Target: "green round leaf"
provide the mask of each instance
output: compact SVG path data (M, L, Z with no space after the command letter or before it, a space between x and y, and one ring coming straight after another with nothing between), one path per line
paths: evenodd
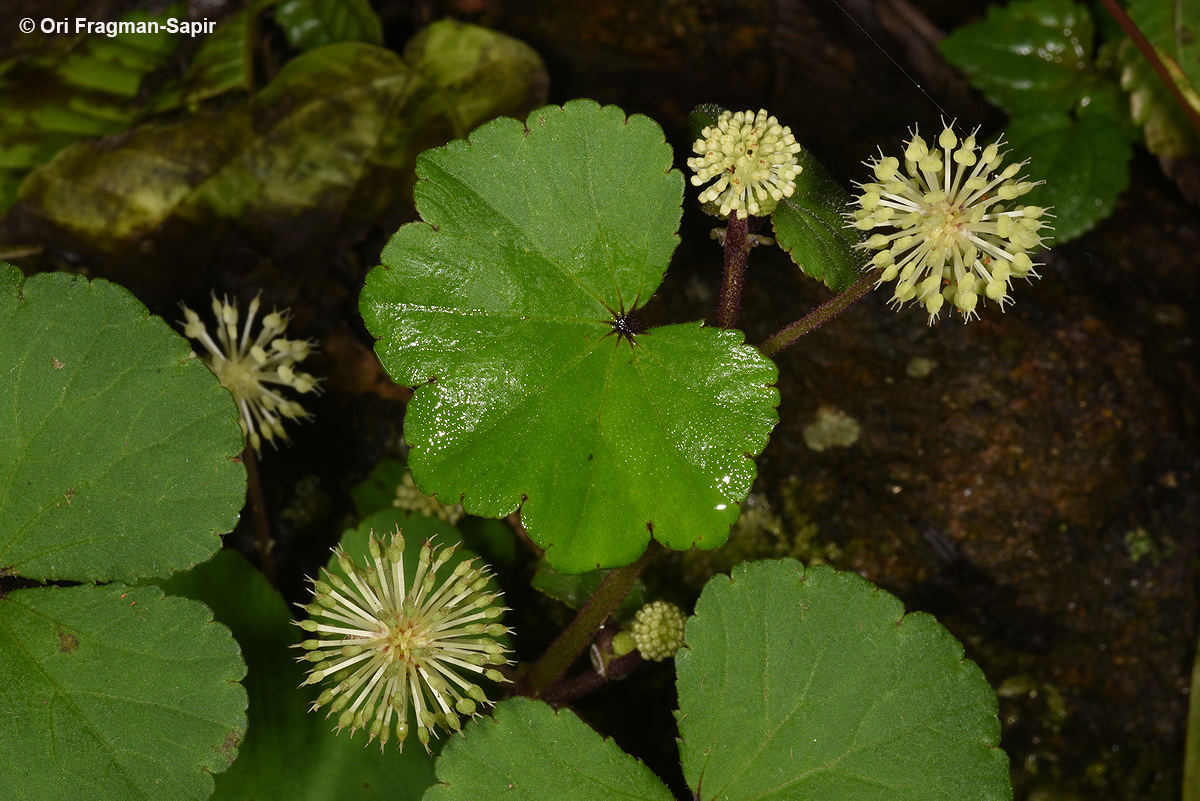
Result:
M862 232L848 224L844 215L851 199L809 151L803 150L797 155L803 170L796 179L796 189L793 195L778 206L771 217L777 242L806 275L820 281L835 292L843 291L860 279L863 258L853 247L863 240Z
M40 274L24 279L16 268L0 263L0 363L7 366L0 387L0 495L0 572L42 579L104 580L163 575L205 560L220 547L220 536L235 526L245 491L244 469L236 459L244 446L233 401L202 362L188 357L190 345L119 285L65 274Z
M465 738L456 737L447 745L436 765L438 783L427 792L423 801L475 801L479 799L504 799L508 801L586 801L628 799L632 801L672 801L673 796L648 768L619 749L612 741L604 739L569 710L555 711L542 702L515 697L498 705L492 719L478 718L465 727Z
M303 632L291 623L291 614L279 593L239 553L224 549L208 562L161 582L169 591L209 603L217 620L229 626L244 652L249 671L244 681L249 697L249 731L231 768L217 777L213 801L267 801L272 798L293 801L367 801L371 799L415 801L433 781L432 757L413 743L402 752L390 745L382 754L377 747L367 747L365 737L337 736L333 721L308 709L320 691L312 687L298 688L306 676L303 665L295 661L293 645L301 641Z
M1011 798L1006 755L998 747L1000 732L995 696L976 664L964 658L960 644L928 614L904 612L900 601L854 574L819 566L806 569L791 559L741 564L727 577L718 575L707 584L686 629L687 647L677 655L681 756L685 777L699 799L829 801L1001 801Z
M209 609L198 602L165 596L158 588L111 584L103 587L39 588L13 592L0 599L0 722L0 783L6 798L33 801L96 799L148 800L155 799L207 799L213 792L213 774L227 769L245 732L246 693L238 683L246 669L228 629L212 621Z
M521 507L523 523L556 568L570 573L626 564L640 556L651 536L673 548L714 547L723 542L754 477L753 455L761 451L776 420L775 366L743 342L742 333L681 324L622 335L617 320L646 301L658 286L677 240L683 182L657 124L587 100L536 110L525 125L500 119L477 130L470 138L423 154L418 161L417 205L425 222L406 225L393 236L361 294L361 310L382 363L397 381L417 388L404 422L416 484L449 504L460 500L469 513L499 518Z
M1065 111L1073 107L1091 73L1094 30L1092 19L1086 7L1067 0L1020 0L1004 6L991 6L985 20L958 29L941 41L940 47L947 58L969 75L973 84L984 92L993 103L1013 113Z

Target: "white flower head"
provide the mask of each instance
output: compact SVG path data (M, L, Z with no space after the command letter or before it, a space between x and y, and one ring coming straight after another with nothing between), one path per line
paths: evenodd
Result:
M1047 209L1011 203L1037 185L1017 176L1025 162L1003 166L1002 140L979 149L974 132L961 141L950 125L945 125L933 150L914 129L905 149L903 170L897 157L879 157L867 162L877 180L859 185L858 208L849 214L855 227L872 235L858 247L876 252L869 266L882 272L877 285L896 281L892 301L897 307L912 300L925 306L932 325L947 301L959 310L965 321L977 316L976 307L981 294L1004 308L1012 279L1038 277L1029 253L1041 247Z
M412 727L425 749L436 730L461 731L461 717L477 715L479 709L491 703L474 679L482 676L496 683L508 680L495 668L508 663L506 647L497 639L510 631L497 621L504 611L501 593L490 588L491 572L475 559L459 561L442 574L456 547L442 548L427 540L421 547L415 572L405 572L404 537L398 528L386 541L370 535L368 564L360 568L339 546L334 551L341 574L324 570L323 579L313 581L314 598L305 608L309 618L296 624L316 636L297 645L306 652L297 659L314 663L305 684L327 683L311 710L329 706L328 716L337 715L337 729L368 730L369 742L378 738L382 749L393 731L401 748Z
M795 190L795 178L802 172L796 156L801 149L788 127L783 126L765 110L739 112L723 111L714 125L704 128L693 146L696 157L689 158L687 164L696 173L690 181L696 187L716 178L715 182L701 192L698 199L702 204L713 203L719 206L720 216L727 217L732 213L743 219L749 215L769 216L782 199L791 196Z
M242 432L256 452L261 454L261 443L264 438L274 446L277 437L287 441L282 419L308 419L312 416L298 402L281 394L280 389L287 386L302 394L320 391L319 380L294 368L314 350L312 341L282 338L289 321L287 312L273 311L262 318L261 329L255 334L253 330L260 303L258 295L251 301L245 322L239 331L239 309L226 298L219 300L212 295L212 308L217 321L215 341L196 312L181 304L185 316L184 331L186 336L200 342L206 351L201 357L233 396L239 408Z

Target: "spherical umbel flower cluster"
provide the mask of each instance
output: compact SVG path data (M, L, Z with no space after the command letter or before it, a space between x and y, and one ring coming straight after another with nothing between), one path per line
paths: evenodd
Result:
M801 149L788 127L781 126L766 110L737 112L723 111L714 125L704 128L692 148L698 156L688 159L687 165L696 173L690 181L696 187L716 178L715 183L703 190L698 199L702 204L713 203L718 205L721 216L728 217L732 212L744 220L748 215L769 216L782 198L791 197L795 190L795 179L802 170L795 156Z
M496 640L509 630L497 621L504 611L501 593L488 588L492 574L475 559L460 561L443 576L438 576L456 551L426 542L421 547L415 571L410 577L405 570L403 537L399 529L384 542L371 535L369 546L370 563L361 568L339 547L334 550L341 575L325 570L323 579L313 581L314 599L304 608L310 618L296 625L316 636L297 645L306 652L297 659L315 663L304 684L327 683L311 710L328 707L327 717L337 714L337 729L368 730L369 742L379 738L382 749L393 731L401 748L413 726L425 750L438 728L459 732L462 716L477 715L480 707L490 704L482 688L471 679L481 676L495 682L507 681L495 667L508 663L505 646Z
M213 294L212 307L217 320L217 334L215 342L197 313L181 304L185 316L184 331L186 336L200 342L208 352L201 357L233 396L240 410L240 422L243 433L256 452L261 454L261 444L263 437L274 446L276 437L288 440L282 424L283 419L307 419L311 417L298 402L282 396L276 387L290 387L301 393L319 392L319 380L293 368L310 354L313 348L311 341L282 338L288 324L288 313L274 311L263 317L261 330L252 337L253 324L260 305L258 295L251 301L244 325L238 330L239 310L225 298L220 301Z
M974 133L961 141L949 125L943 128L934 150L915 131L905 149L903 171L897 158L884 156L867 163L877 180L859 185L858 208L850 214L854 225L865 232L875 231L860 248L877 251L869 265L882 272L877 285L896 280L892 301L897 306L913 300L925 306L932 325L948 300L967 320L976 315L976 307L981 294L1004 308L1012 278L1037 277L1029 252L1041 247L1045 208L1010 204L1037 184L1016 177L1024 162L1002 167L1002 141L978 149Z

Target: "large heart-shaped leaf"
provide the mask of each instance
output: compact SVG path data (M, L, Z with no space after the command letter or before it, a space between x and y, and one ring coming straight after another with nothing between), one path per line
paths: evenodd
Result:
M77 801L81 799L121 799L125 801L205 800L213 793L213 774L225 770L234 758L246 727L246 693L238 683L246 668L228 630L212 621L209 609L193 601L165 596L158 588L110 584L103 587L39 588L12 592L0 599L0 726L0 784L5 798L17 801Z
M683 181L655 122L586 100L537 110L524 125L512 119L496 120L463 140L420 156L416 204L425 222L403 226L389 242L361 297L361 310L385 369L400 383L418 387L404 421L414 479L422 489L478 515L499 517L521 508L524 524L558 570L577 572L629 563L640 556L651 536L674 549L722 544L755 475L752 457L762 450L776 418L775 369L769 361L743 342L742 333L687 324L641 331L629 315L657 289L676 243Z
M996 698L978 667L963 657L961 645L928 614L905 613L899 600L854 574L821 566L805 569L793 559L744 563L707 583L686 630L687 648L676 657L680 711L681 756L685 777L699 799L805 801L1005 801L1010 798L1007 758L997 745L1000 735Z
M202 362L189 358L189 344L118 285L67 274L38 274L25 279L15 267L0 263L0 358L5 377L0 382L0 534L0 572L42 579L104 580L163 575L205 560L220 547L220 536L234 527L244 496L244 469L236 460L244 445L233 401Z

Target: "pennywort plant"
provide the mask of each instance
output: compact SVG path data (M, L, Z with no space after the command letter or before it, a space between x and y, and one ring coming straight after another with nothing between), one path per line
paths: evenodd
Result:
M947 125L871 157L852 197L768 110L698 109L690 157L675 154L655 121L585 99L531 111L541 69L529 48L473 27L438 23L417 36L402 59L378 46L380 27L364 2L345 3L340 34L302 24L303 1L271 5L289 40L303 50L259 93L243 47L201 48L197 63L233 65L231 84L190 72L151 105L150 115L227 93L248 93L231 108L222 137L198 136L208 119L159 120L130 130L116 149L51 137L3 176L3 201L45 211L78 236L134 240L181 209L190 221L258 213L281 197L303 210L333 182L364 218L385 204L362 177L406 175L414 152L410 117L460 138L416 157L415 221L396 230L364 284L358 306L385 370L414 393L403 420L408 463L386 462L353 491L356 515L296 609L220 536L234 527L261 442L286 438L283 421L309 418L299 399L320 382L298 368L312 346L286 336L287 314L213 298L217 335L186 306L180 334L112 282L0 267L0 605L0 788L15 799L128 798L396 798L669 799L682 788L695 799L1002 801L1012 796L992 688L949 631L853 573L785 558L744 563L709 579L697 599L660 598L649 580L663 551L723 547L778 417L774 356L884 284L896 305L919 304L932 323L951 309L963 321L1007 308L1049 237L1073 235L1095 220L1046 201L1055 181L1024 148L1043 127L1113 142L1102 120L1112 95L1084 47L1066 74L1053 65L1019 93L1007 78L988 85L1015 115L1005 144ZM611 681L646 681L650 662L674 663L679 777L659 776L582 721L570 704ZM710 324L694 321L647 327L639 312L663 283L686 202L714 217L722 264L720 298ZM776 246L835 296L759 344L735 329L753 248ZM96 217L66 212L62 195L113 198L108 180L134 163L159 165L161 143L179 140L208 158L174 185L154 184L169 201ZM287 171L287 188L257 193L257 148L268 139L281 161L325 146L343 133L358 147L344 170ZM523 582L578 611L547 647L509 622ZM1067 0L1039 0L993 12L1022 38L1053 38L1060 23L1090 20ZM374 98L328 137L314 137L302 120L329 120L347 93ZM143 119L113 86L110 128L121 131ZM237 45L265 4L253 4L213 42ZM176 43L153 40L133 72L150 73ZM944 46L970 71L970 31ZM94 185L70 181L74 164L101 162ZM269 565L270 529L260 519L259 555ZM516 106L523 119L499 118L465 135L477 122ZM96 41L86 51L106 62L119 57Z
M628 630L606 639L601 627L622 601L658 546L719 548L754 477L754 462L775 422L774 366L728 322L737 316L753 220L784 210L787 220L798 214L799 179L824 173L768 112L718 112L702 130L689 163L707 211L723 219L724 282L716 326L688 323L648 328L638 322L638 310L657 289L675 244L685 183L659 128L650 119L584 100L536 110L524 122L502 119L418 158L415 197L421 219L395 233L365 284L360 307L385 369L415 390L404 423L415 485L474 516L516 516L548 566L563 574L586 574L609 567L573 622L539 660L513 674L516 694L561 704L627 670L627 655L658 661L678 652L681 761L695 797L1009 798L1006 759L998 748L994 694L955 641L928 616L903 614L894 600L855 576L785 560L748 565L708 584L690 621L672 604L650 603L634 616ZM974 309L966 294L1008 288L1010 277L1028 274L1043 211L1011 203L1029 188L1000 163L999 144L979 150L947 127L935 156L915 134L901 175L894 160L873 163L878 186L864 185L858 213L847 211L845 194L824 197L814 213L838 228L775 232L796 250L814 252L835 242L848 260L880 244L857 231L895 225L893 263L873 262L884 274L855 276L848 291L859 297L875 283L917 275L927 309L948 292L966 320ZM430 798L476 798L517 790L522 797L596 798L617 781L635 798L670 797L659 780L564 712L526 700L500 701L493 719L473 722L443 752ZM567 791L552 784L553 766L570 764L577 779ZM593 666L585 675L564 676L575 659L590 644Z
M281 389L315 391L317 380L295 368L311 345L284 337L288 315L214 299L218 336L185 306L182 331L201 345L203 358L117 286L63 275L25 277L6 267L4 336L15 371L6 402L17 411L6 437L5 560L15 575L84 584L10 591L0 609L9 648L30 656L6 665L11 709L72 708L67 721L42 713L29 734L8 737L32 750L70 735L89 745L48 773L10 772L6 780L42 798L68 797L96 775L118 773L108 790L150 797L205 797L242 746L244 753L216 786L217 796L255 791L289 747L313 752L300 784L345 774L393 783L432 798L492 796L512 786L530 797L590 798L619 780L638 798L669 794L659 779L559 707L652 661L677 660L681 765L696 797L1003 799L1010 794L993 692L954 639L928 615L905 614L897 601L854 575L786 560L744 565L708 583L691 617L664 600L621 608L659 549L720 548L754 479L755 461L776 421L775 365L730 325L642 325L638 310L657 291L676 243L686 183L657 124L646 118L584 100L536 109L524 122L502 118L417 159L419 221L399 228L365 282L360 307L385 368L415 390L404 420L410 473L390 470L360 496L361 523L344 537L299 614L297 637L275 631L289 617L230 555L187 577L162 578L212 555L240 497L242 472L262 440L283 437L279 419L306 415ZM993 144L981 151L946 128L933 151L914 134L904 161L876 160L853 213L779 121L764 112L717 113L698 139L692 164L708 211L725 221L722 314L736 319L753 223L777 215L776 240L794 255L838 251L837 259L803 258L800 268L844 285L842 307L880 282L898 279L900 300L948 298L968 319L974 290L1005 298L1011 277L1029 274L1043 211L1012 203L1027 189ZM501 592L474 549L503 561L505 529L471 533L471 520L511 516L579 614L538 659L515 665ZM172 702L177 663L124 655L142 625L156 633L159 652L184 655L208 675L208 689ZM207 716L169 760L144 734L192 715ZM116 430L95 425L133 395L155 410ZM345 729L385 748L384 763L364 763L352 738L326 739ZM141 545L158 524L191 546L174 551ZM866 249L886 254L853 280L836 271ZM242 638L245 662L202 605L179 596L203 599ZM576 767L578 783L557 790L545 761ZM250 721L235 681L247 667ZM96 704L84 684L98 680L110 687ZM131 671L155 686L122 689ZM175 595L132 584L154 577ZM593 667L566 675L586 649ZM116 539L69 534L113 530ZM66 307L69 327L48 310ZM897 229L862 240L861 230Z
M598 798L618 781L631 798L670 798L663 781L562 707L648 662L676 660L682 774L696 798L1006 799L1011 795L992 689L958 643L929 615L905 613L898 601L856 575L786 559L746 564L708 582L691 615L639 588L639 577L662 549L720 548L755 477L755 461L776 422L775 351L800 338L796 325L759 348L730 326L697 322L645 327L638 311L658 288L676 244L686 182L659 127L650 119L583 99L494 122L417 159L419 221L399 228L364 284L360 309L386 369L415 392L406 412L407 468L385 467L356 493L361 521L342 538L291 627L278 595L234 553L168 579L169 573L209 558L230 527L258 441L305 411L277 390L314 391L318 381L295 367L311 346L284 336L288 315L214 300L218 337L187 307L181 329L203 347L201 355L116 285L63 275L25 277L6 267L4 341L16 370L3 401L17 411L6 434L3 552L10 574L64 584L9 591L0 607L6 651L4 697L30 731L6 733L12 767L67 737L85 745L50 771L11 767L3 779L30 798L67 798L104 775L105 792L145 798L242 797L292 788L299 797L322 797L313 787L390 786L406 797ZM703 131L692 163L707 210L725 222L721 315L737 317L745 265L758 221L773 216L775 239L811 274L842 286L840 309L884 280L920 281L920 302L947 296L968 318L964 294L1030 272L1022 256L1037 243L1042 212L1011 203L1025 191L992 144L981 153L947 129L936 152L910 141L903 175L891 161L876 161L855 213L789 131L767 112L716 113ZM541 563L532 585L579 608L577 616L537 659L517 664L499 581L517 580L512 530L480 519L509 517ZM153 409L118 428L99 426L132 395ZM874 249L892 259L864 275L838 272ZM169 757L149 733L189 729ZM861 230L897 227L884 250ZM275 777L300 753L304 767L281 784ZM555 771L569 764L576 779L564 788ZM148 631L157 657L136 656ZM176 545L144 547L146 536L168 537ZM591 666L569 673L585 650ZM114 530L118 538L71 535Z

